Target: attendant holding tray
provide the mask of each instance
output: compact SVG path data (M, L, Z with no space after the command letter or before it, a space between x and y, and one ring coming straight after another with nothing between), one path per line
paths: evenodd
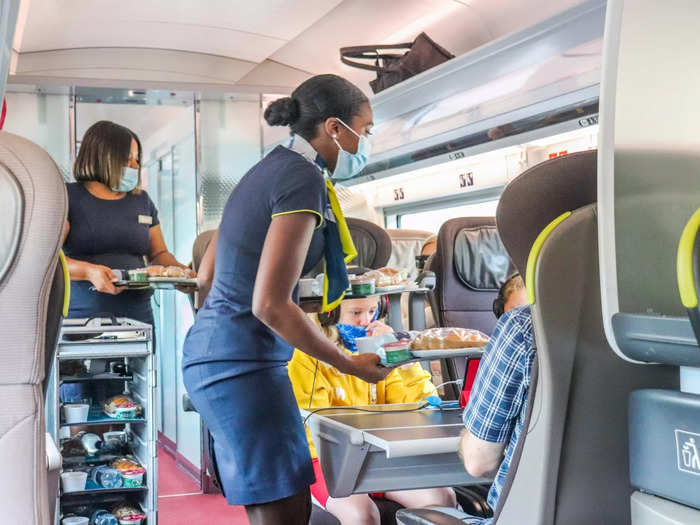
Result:
M149 264L186 268L167 249L159 223L157 209L147 193L140 188L141 145L135 133L125 127L109 121L100 121L91 126L85 133L74 167L75 183L67 184L69 208L64 245L72 283L69 317L75 318L90 317L101 313L130 318L153 325L153 315L150 302L152 289L130 290L123 294L124 287L114 286L119 279L111 269L135 270Z

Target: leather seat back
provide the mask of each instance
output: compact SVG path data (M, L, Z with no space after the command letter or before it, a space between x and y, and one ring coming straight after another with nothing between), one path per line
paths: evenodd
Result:
M491 217L457 218L447 221L439 231L436 251L425 268L436 273L436 286L430 297L431 305L438 327L460 327L474 329L490 334L496 322L492 306L501 285L505 280L510 266L509 258L497 232L495 219ZM466 369L466 358L444 359L442 366L443 381L453 381L463 377ZM459 389L454 385L446 385L446 392L449 398L459 398Z
M390 237L384 229L369 221L348 217L346 221L358 254L355 260L351 261L351 265L374 269L385 267L391 255L392 246Z
M0 397L3 401L3 409L0 413L0 486L0 513L7 522L45 525L49 522L51 497L48 493L47 476L43 384L53 357L59 325L63 294L63 274L59 268L59 254L67 212L67 195L62 177L55 163L47 153L34 143L12 134L0 132L0 227L0 325L2 329L2 342L0 346Z

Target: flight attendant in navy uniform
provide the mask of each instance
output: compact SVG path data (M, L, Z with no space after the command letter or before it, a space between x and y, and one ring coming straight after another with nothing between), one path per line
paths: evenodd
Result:
M184 267L167 249L160 226L156 207L146 192L140 189L141 144L136 134L127 128L109 121L98 121L85 132L74 168L75 183L67 183L69 207L64 248L71 278L71 295L69 317L89 317L101 314L109 314L119 317L127 317L152 325L151 290L125 290L112 284L119 279L111 269L137 269L149 264Z
M367 97L354 85L336 75L320 75L307 80L288 97L275 101L264 112L269 125L289 125L293 134L293 147L278 146L252 168L237 185L225 206L216 241L215 271L211 289L184 344L183 378L191 399L213 435L216 460L225 496L230 504L245 505L251 524L307 524L311 509L309 486L315 480L303 426L286 368L295 347L350 374L375 383L386 375L375 354L348 356L331 343L298 306L297 283L301 275L311 270L324 257L326 262L325 310L338 305L348 284L345 263L356 254L332 185L324 177L324 172L340 180L360 172L367 160L372 113Z

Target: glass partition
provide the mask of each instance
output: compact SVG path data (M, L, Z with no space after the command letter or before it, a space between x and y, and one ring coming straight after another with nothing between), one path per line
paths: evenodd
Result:
M70 148L70 108L72 97L66 94L49 94L33 92L6 92L7 109L6 118L3 130L26 138L37 144L49 153L59 168L65 180L72 180L72 166Z

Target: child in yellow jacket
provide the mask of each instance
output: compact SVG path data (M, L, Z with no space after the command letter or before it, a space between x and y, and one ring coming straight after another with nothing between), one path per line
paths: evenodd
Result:
M435 392L428 373L417 363L397 367L382 381L376 384L370 384L354 376L343 374L333 367L296 349L288 366L289 374L297 401L300 408L313 409L329 407L418 402ZM341 303L337 323L320 323L326 335L348 353L356 351L354 338L369 335L380 335L394 331L381 321L375 319L378 307L377 298L347 300ZM307 434L317 482L310 487L315 500L330 512L343 524L380 524L380 519L378 510L368 494L358 494L343 498L333 498L329 496L312 439L307 428ZM432 505L456 507L455 493L449 487L417 490L388 492L382 495L404 506L419 507Z

